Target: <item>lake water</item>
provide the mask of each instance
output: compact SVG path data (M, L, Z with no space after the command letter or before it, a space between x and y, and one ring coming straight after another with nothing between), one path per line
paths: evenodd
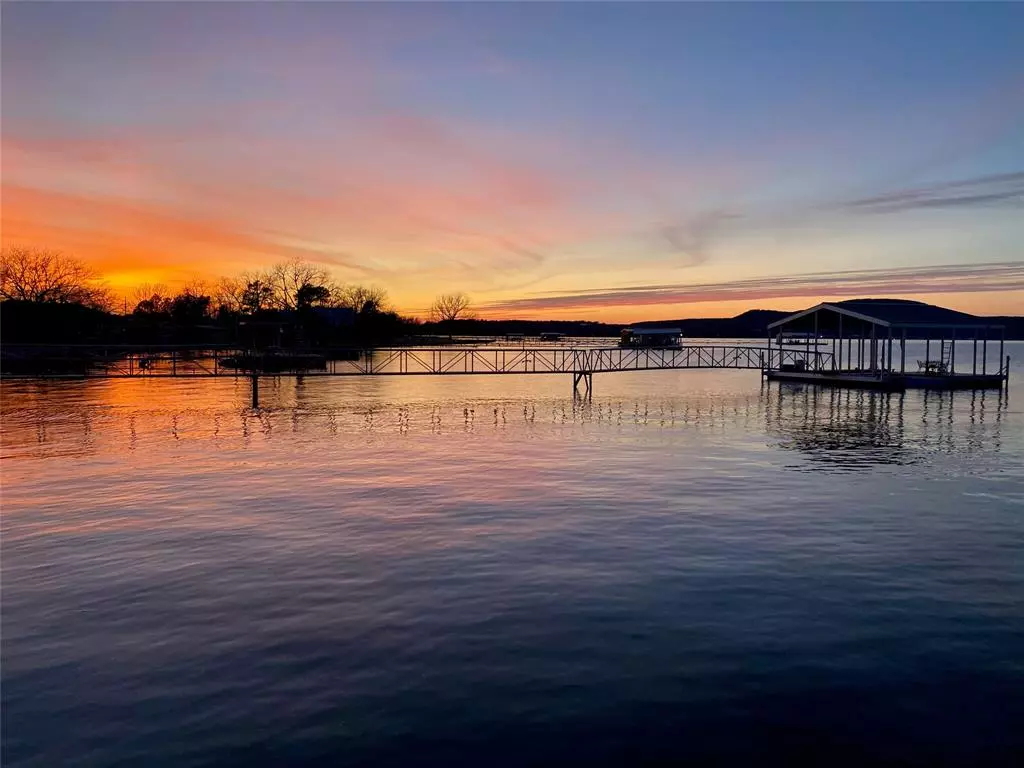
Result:
M763 761L804 757L837 762L1008 763L1024 754L1024 371L1016 362L1009 391L891 394L762 384L756 371L598 373L592 402L573 401L569 376L267 380L262 385L261 410L251 411L244 379L3 383L2 540L3 763L10 766L497 765ZM1007 344L1007 353L1024 362L1024 344Z

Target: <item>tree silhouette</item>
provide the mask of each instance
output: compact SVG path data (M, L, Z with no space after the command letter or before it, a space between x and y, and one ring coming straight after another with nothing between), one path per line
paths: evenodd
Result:
M183 291L171 301L170 313L175 322L182 324L199 324L206 318L210 308L211 298L205 295L197 295Z
M453 321L459 319L469 319L471 315L471 301L465 293L444 294L437 297L430 308L430 319L435 322Z
M272 304L274 308L282 310L292 310L298 307L298 292L306 285L325 288L329 295L337 289L326 267L323 267L296 259L274 264L260 280L271 287Z
M243 301L248 283L245 278L223 277L216 282L213 294L214 305L218 312L225 314L234 314L241 313L243 308Z
M19 300L40 303L76 303L106 310L111 305L112 297L107 287L98 281L98 277L94 270L79 260L53 250L20 246L11 246L0 251L0 298L7 300Z
M241 297L240 307L242 312L249 314L254 314L271 307L274 296L273 288L268 284L257 279L247 283Z
M173 301L170 297L164 296L159 293L154 293L147 298L143 298L138 301L133 311L133 315L169 315L171 312Z
M129 295L132 306L137 308L140 303L151 300L155 297L165 297L170 296L170 290L164 283L143 283L134 288Z
M331 293L329 289L322 285L317 285L306 282L296 291L295 304L297 310L305 310L315 306L324 306L330 301Z
M390 306L386 290L376 286L348 285L341 288L337 293L335 300L338 306L352 309L355 313L378 312L385 312L389 310Z

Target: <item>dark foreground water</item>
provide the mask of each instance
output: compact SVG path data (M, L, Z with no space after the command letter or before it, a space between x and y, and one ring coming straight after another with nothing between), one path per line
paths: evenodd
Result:
M592 404L573 403L568 377L268 381L258 413L247 409L248 386L227 381L3 384L2 676L4 766L520 765L667 762L783 762L806 756L830 762L1012 763L1024 754L1024 371L1008 392L876 394L761 385L755 372L598 374Z

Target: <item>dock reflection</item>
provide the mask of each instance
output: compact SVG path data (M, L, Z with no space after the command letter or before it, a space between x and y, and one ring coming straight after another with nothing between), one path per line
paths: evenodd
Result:
M1008 408L1008 395L1003 391L950 391L886 392L851 389L827 388L781 383L766 385L765 431L782 450L798 451L815 464L827 464L831 470L855 471L881 465L907 465L923 462L933 452L969 455L1000 451L1002 444L1002 423Z
M143 447L176 446L175 450L218 451L261 442L290 440L313 446L322 440L345 440L347 450L358 456L359 440L387 440L409 435L558 437L574 430L595 439L643 433L645 440L685 441L694 438L718 439L727 434L801 455L814 466L849 472L873 466L915 464L934 452L972 454L999 451L1007 434L1008 396L1004 391L918 391L895 393L774 383L740 393L709 390L644 396L596 397L591 400L562 396L508 397L424 396L409 398L380 381L340 392L319 382L298 379L269 381L262 409L239 407L245 392L214 391L132 382L47 383L4 386L2 445L5 458L75 457L98 453L130 455Z

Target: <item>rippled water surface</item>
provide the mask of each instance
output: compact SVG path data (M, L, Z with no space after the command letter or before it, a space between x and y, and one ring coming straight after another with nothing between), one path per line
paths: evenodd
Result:
M569 376L265 380L258 412L248 408L248 383L228 380L3 383L2 673L4 764L14 766L401 764L582 764L696 760L747 761L803 756L853 761L910 759L926 763L1010 763L1024 751L1024 372L1017 366L1009 391L888 394L761 384L756 371L599 373L592 402L573 401Z

